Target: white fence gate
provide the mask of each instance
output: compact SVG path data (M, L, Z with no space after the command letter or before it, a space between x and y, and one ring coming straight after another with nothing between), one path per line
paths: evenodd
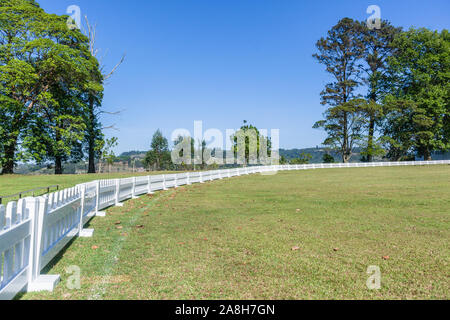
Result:
M155 191L187 185L244 175L286 170L296 170L391 166L441 165L450 164L448 160L436 161L364 163L261 166L227 169L221 170L152 176L145 176L121 179L107 180L99 180L83 184L42 197L20 199L18 202L9 202L6 207L0 204L0 300L13 299L20 291L33 291L52 290L59 280L59 276L41 275L42 269L76 236L91 236L94 231L82 228L95 216L104 216L101 210L146 193L150 194Z

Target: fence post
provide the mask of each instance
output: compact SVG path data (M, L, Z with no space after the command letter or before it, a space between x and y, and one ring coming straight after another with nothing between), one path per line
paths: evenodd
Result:
M163 176L163 183L162 184L163 190L168 190L166 187L166 179L165 175L161 175Z
M121 203L119 202L120 190L120 179L116 179L116 185L115 202L115 206L122 207L123 207L123 203Z
M93 235L94 229L83 229L84 225L83 219L84 217L85 200L86 194L86 185L84 184L82 185L81 186L81 207L79 227L79 237L92 237Z
M199 173L199 183L203 184L204 183L203 180L203 176L201 170Z
M29 254L29 259L28 264L29 270L27 283L29 285L35 281L39 275L38 267L40 251L37 244L39 236L39 198L27 198L26 201L26 207L29 211L29 215L31 220L31 232Z
M83 222L84 214L85 203L86 189L86 185L84 184L82 185L81 186L81 198L80 215L78 236L81 237L85 238L92 237L94 232L94 229L84 229L84 220Z
M148 192L146 193L151 194L155 194L152 192L151 185L151 177L149 174L148 179Z
M135 192L136 194L135 188L136 190L136 177L133 177L132 193L131 197L133 198L131 199L136 199L139 197L136 197Z
M83 185L81 185L81 209L79 222L79 226L78 230L79 236L81 236L83 228L83 220L85 201L85 197L86 187L83 183Z
M96 217L104 217L106 216L106 212L101 212L99 206L100 208L100 180L97 180L96 183L96 206L95 210L96 214Z
M97 214L99 211L99 205L100 199L99 201L100 195L100 182L98 179L96 182L96 207L95 209Z
M30 215L33 215L33 223L30 243L29 270L29 275L28 279L27 292L46 291L52 291L60 280L60 275L40 275L41 267L41 255L43 247L44 219L48 209L48 197L39 197L37 198L29 198L26 204L30 211Z

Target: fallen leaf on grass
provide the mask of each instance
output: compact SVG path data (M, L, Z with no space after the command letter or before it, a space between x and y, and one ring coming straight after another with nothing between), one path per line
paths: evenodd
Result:
M388 256L383 256L382 259L384 260L388 260L391 258Z
M143 229L144 227L144 225L137 225L136 228L139 229Z
M296 209L297 214L298 213L301 212L301 209Z
M115 221L115 225L120 225L121 223L121 221L117 221L116 223Z
M95 245L93 246L92 247L93 250L97 250L99 247Z
M293 248L292 246L292 251L296 251L300 250L300 247L296 246L294 246Z
M339 248L334 248L333 251L337 252L338 250L339 252Z
M115 228L120 230L124 228L121 226L118 226Z

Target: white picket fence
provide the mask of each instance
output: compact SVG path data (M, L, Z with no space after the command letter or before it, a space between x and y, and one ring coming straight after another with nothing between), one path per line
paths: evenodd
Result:
M0 204L0 300L12 299L21 291L33 291L52 290L59 280L59 276L45 275L41 274L42 269L76 236L92 236L93 230L83 229L87 222L95 216L105 216L101 210L114 205L120 206L123 201L145 194L150 194L155 191L187 185L244 175L289 170L301 170L330 168L351 168L393 166L439 165L450 164L448 160L436 161L363 163L337 164L319 164L297 165L262 166L163 175L134 177L130 178L109 180L100 180L78 185L43 197L28 198L22 199L17 202L9 202L6 207Z

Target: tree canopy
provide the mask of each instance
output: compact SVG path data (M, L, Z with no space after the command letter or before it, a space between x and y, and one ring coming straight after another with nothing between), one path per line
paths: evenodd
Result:
M449 124L450 78L450 55L449 34L446 29L441 32L424 29L411 29L405 32L383 20L379 29L368 29L365 22L358 22L348 18L343 18L328 33L327 37L320 39L317 44L318 53L313 55L326 69L333 79L321 93L322 104L327 106L323 120L317 122L313 128L323 128L328 134L324 144L340 151L343 163L350 161L353 148L360 147L363 161L373 161L374 157L384 156L392 160L407 159L416 154L430 160L432 151L446 151L450 149Z
M46 13L34 0L2 0L0 8L0 158L3 173L13 173L15 163L19 160L28 159L39 161L46 159L61 160L72 155L73 150L80 150L79 146L84 134L83 120L86 90L92 90L101 93L103 89L102 84L94 77L99 71L98 60L89 52L89 40L78 29L69 29L67 25L67 16L60 16Z

